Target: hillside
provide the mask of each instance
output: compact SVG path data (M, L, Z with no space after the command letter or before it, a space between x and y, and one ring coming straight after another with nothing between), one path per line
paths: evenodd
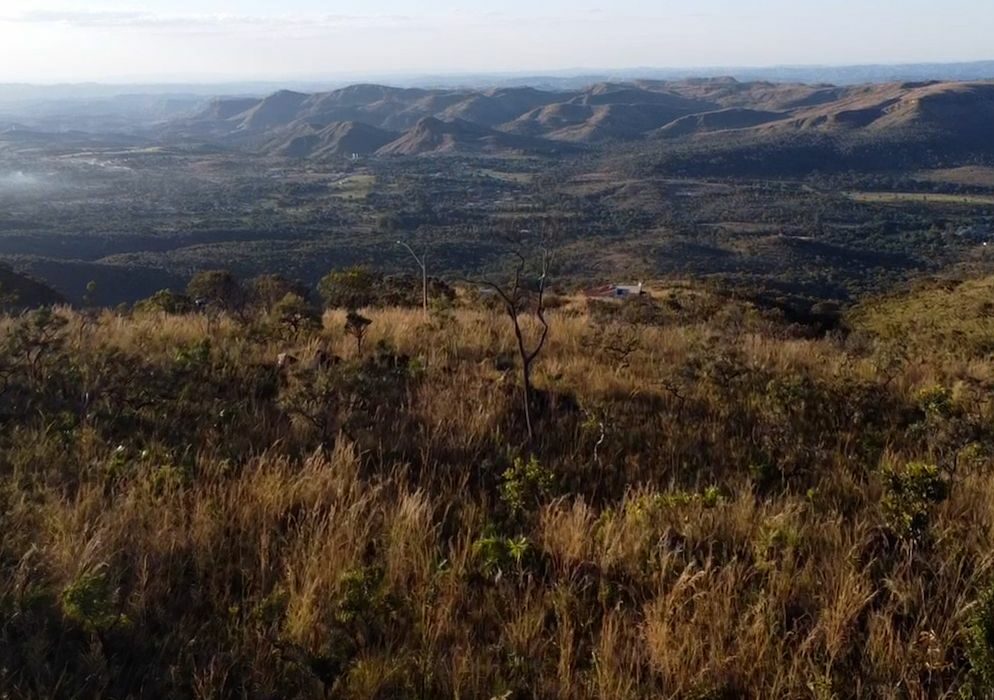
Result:
M875 125L879 128L922 127L941 131L969 142L979 139L991 139L994 135L994 83L975 83L945 84L929 84L912 90L888 108L883 118Z
M669 90L669 86L664 83L657 84L653 89L646 89L630 84L599 83L592 86L571 100L572 103L596 106L623 105L651 105L662 108L673 114L689 114L708 109L713 105L708 101L687 98Z
M214 98L210 103L198 116L202 119L209 120L226 120L241 114L243 114L256 107L260 104L259 100L252 98Z
M237 113L229 119L237 120L235 128L239 130L256 131L283 125L297 119L301 108L308 99L306 94L283 90L267 97L245 111L241 113ZM220 113L226 112L225 105L220 105Z
M856 88L817 84L804 84L762 81L741 82L733 78L717 77L670 82L648 81L636 81L636 85L653 90L664 89L687 98L712 105L716 108L747 108L770 111L783 111L831 103L843 98Z
M580 126L592 117L595 112L594 108L588 105L567 102L553 104L536 108L506 123L502 129L511 133L534 136L557 131L565 128Z
M444 121L429 117L420 121L417 125L397 139L379 149L376 155L387 156L403 156L454 153L464 153L481 152L494 154L499 153L507 154L511 153L548 154L566 152L566 148L546 140L510 134L462 120Z
M651 103L615 104L592 106L585 103L566 103L552 106L530 112L507 125L506 129L514 133L541 135L551 139L581 143L597 143L615 140L627 140L636 139L688 113L685 109L676 108L672 105Z
M362 347L346 332L345 310L239 308L207 316L167 313L166 294L128 314L0 316L0 685L11 697L161 697L430 698L557 697L601 699L812 697L923 697L990 697L994 689L994 557L994 408L989 401L993 281L946 282L861 305L828 335L752 300L693 283L649 284L653 297L614 305L561 294L547 314L550 335L533 368L532 440L525 425L515 337L506 315L464 294L426 322L418 309L369 309ZM522 314L526 341L536 338L537 320Z
M0 262L0 311L6 311L47 306L66 302L64 298L45 284L15 272L4 264Z
M747 129L772 122L782 121L786 115L782 112L773 112L739 108L727 108L720 110L696 114L674 120L654 132L652 136L667 138L677 138L690 135L718 131Z
M489 90L466 98L447 108L439 114L440 119L449 120L459 119L493 127L517 118L524 112L558 102L568 96L563 94L543 91L532 88L504 88Z
M486 90L396 88L376 85L358 85L326 93L308 95L284 90L260 100L216 100L196 117L174 120L159 132L168 137L212 139L258 148L269 154L296 157L322 157L350 150L324 146L320 130L345 122L396 133L420 129L422 133L405 140L425 140L423 120L430 118L446 123L470 124L503 133L580 144L605 144L643 139L692 140L703 135L722 140L724 131L734 131L738 139L790 141L796 134L817 133L838 140L876 141L892 145L910 140L932 139L942 148L951 143L961 152L973 148L989 153L994 100L992 83L892 83L841 87L763 82L740 82L728 77L677 81L640 80L628 83L597 83L578 91L558 92L526 88L497 88ZM449 153L485 151L472 139L452 138L442 148L399 145L384 152ZM491 141L498 142L502 137L490 134ZM840 143L841 152L851 147Z
M292 129L290 133L281 135L264 146L266 152L293 158L319 158L349 157L353 154L370 155L397 138L398 134L357 122L334 122L323 127L308 125L302 125Z

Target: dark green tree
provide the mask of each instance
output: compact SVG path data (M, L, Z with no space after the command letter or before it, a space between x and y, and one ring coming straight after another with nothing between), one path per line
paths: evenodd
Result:
M372 322L371 320L354 311L349 311L346 318L345 327L345 332L355 338L357 345L357 355L361 356L362 352L362 343Z
M151 296L136 303L134 308L138 311L157 311L169 314L179 314L188 313L194 309L192 300L186 295L174 292L168 289L163 289L155 293Z
M277 274L265 274L256 277L249 281L247 287L251 303L257 308L269 313L289 295L292 295L306 301L309 295L309 291L306 286L301 283L291 280Z
M321 316L317 309L304 298L294 293L288 293L272 307L271 316L291 337L295 337L302 332L321 329Z
M246 297L245 291L241 283L229 270L209 270L197 273L190 281L187 287L187 295L198 302L209 304L224 311L233 312L239 312L244 308Z
M325 276L319 283L318 290L327 308L336 308L357 309L373 305L377 302L378 291L377 287L380 282L380 277L364 266L354 266L344 270L334 271Z

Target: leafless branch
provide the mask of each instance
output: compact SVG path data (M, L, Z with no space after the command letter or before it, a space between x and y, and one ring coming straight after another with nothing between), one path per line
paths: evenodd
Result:
M531 401L533 393L531 381L531 367L541 352L548 338L550 327L545 314L545 291L547 286L551 256L544 246L541 251L541 273L538 279L535 313L542 329L538 338L530 347L521 324L520 316L527 308L528 295L523 287L523 280L527 266L527 259L519 244L511 249L511 254L516 260L510 282L505 286L487 279L479 280L474 283L493 291L502 301L504 310L512 324L522 369L524 411L529 440L534 440L534 430L531 413Z

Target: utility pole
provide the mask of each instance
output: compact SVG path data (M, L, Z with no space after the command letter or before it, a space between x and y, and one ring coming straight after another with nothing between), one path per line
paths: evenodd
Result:
M426 262L426 249L419 258L411 246L404 242L398 240L397 243L405 248L412 256L421 270L422 276L422 299L423 313L426 319L429 315L428 300L428 284Z

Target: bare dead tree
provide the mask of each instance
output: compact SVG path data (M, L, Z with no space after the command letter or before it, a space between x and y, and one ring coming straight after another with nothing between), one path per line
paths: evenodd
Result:
M397 241L397 243L406 249L411 255L421 270L422 280L422 297L423 313L426 319L429 315L428 296L428 281L426 261L427 257L427 251L425 250L420 257L416 254L412 247L403 241Z
M540 275L533 295L525 285L524 278L527 265L526 258L519 247L512 252L517 261L510 282L504 286L488 280L483 280L478 283L492 290L500 298L505 312L512 323L521 364L523 406L529 442L534 442L534 428L531 411L532 407L533 388L531 380L533 364L543 349L549 333L549 325L545 315L545 292L549 273L550 257L548 250L544 246L541 251L540 264ZM530 298L535 295L534 315L541 327L538 338L529 343L521 323L521 316L528 311Z

